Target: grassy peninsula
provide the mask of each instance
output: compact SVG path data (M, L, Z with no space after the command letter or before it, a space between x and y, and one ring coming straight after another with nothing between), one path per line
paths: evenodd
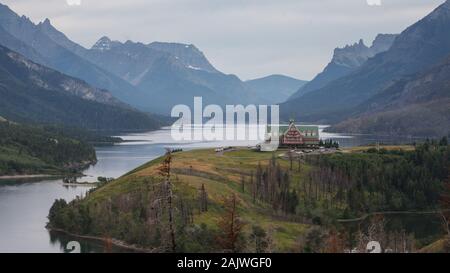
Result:
M117 240L155 252L341 252L353 250L364 251L366 240L378 240L399 253L398 247L400 241L412 252L443 237L443 231L422 237L402 228L389 227L382 215L397 212L420 213L442 209L441 198L448 184L450 148L445 140L414 146L386 147L369 147L339 151L334 153L308 155L281 150L274 153L263 153L247 149L239 149L218 153L211 149L176 153L152 161L134 170L120 178L91 190L89 194L68 204L63 200L56 200L49 214L49 227L77 234ZM346 219L351 222L367 216L367 223L350 227L343 223Z

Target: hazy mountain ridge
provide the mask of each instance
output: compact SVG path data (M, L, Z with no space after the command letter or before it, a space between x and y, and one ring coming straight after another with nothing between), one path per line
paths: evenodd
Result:
M5 30L0 26L0 41L1 45L5 46L12 49L21 54L28 57L31 60L38 63L45 64L46 61L44 59L39 53L29 46L23 42L13 36Z
M21 72L16 74L18 78L47 90L60 90L83 99L116 106L127 107L126 105L116 99L107 91L92 87L82 81L62 74L58 72L35 63L27 59L23 56L14 52L7 52L7 54L16 65L24 68Z
M92 61L92 62L127 81L131 84L135 86L139 84L143 76L150 70L152 65L160 58L168 57L168 54L163 54L148 48L143 43L135 43L128 41L122 44L121 42L111 40L107 37L103 37L94 44L90 50L86 50L83 54L83 57Z
M282 75L271 75L266 77L245 81L245 85L254 93L256 97L260 98L259 104L281 103L285 101L297 91L301 87L308 83L306 81L300 80L290 77Z
M421 136L435 136L448 135L450 132L450 55L446 60L426 72L417 75L404 78L358 107L358 113L351 118L332 127L331 130L342 132L363 133L400 134L406 135Z
M137 91L133 93L118 94L114 91L114 95L126 102L146 111L157 112L168 115L172 106L179 104L192 104L194 96L202 95L205 101L216 104L237 103L248 103L251 96L243 83L238 77L221 73L212 66L201 51L194 46L185 44L155 42L147 45L142 43L129 41L124 43L112 40L105 36L99 39L90 49L86 49L69 40L66 36L57 30L48 22L42 24L56 43L75 53L81 57L104 69L132 85Z
M124 42L114 41L105 36L98 40L91 49L87 49L70 40L65 34L53 27L48 19L36 25L27 18L18 16L6 6L0 6L1 19L0 24L11 34L38 53L44 60L32 59L32 60L58 70L64 73L84 80L93 86L110 91L117 98L141 110L169 115L172 107L178 104L192 105L194 96L202 96L205 103L222 105L231 104L256 104L260 103L271 104L280 102L279 98L273 96L265 97L265 92L255 92L235 75L222 73L215 68L198 48L191 44L155 42L148 44L129 41ZM30 54L24 51L19 52L30 58ZM15 45L10 48L19 51Z
M118 41L113 41L107 37L101 37L92 48L85 53L85 57L101 67L129 82L142 92L142 98L147 103L139 105L141 109L162 113L168 115L173 106L179 104L192 105L194 96L202 96L205 102L222 105L228 104L249 103L251 96L245 84L235 75L227 75L217 70L211 65L202 52L192 45L173 43L166 43L156 42L146 45L142 43L129 41L122 43Z
M423 19L414 24L401 33L395 40L391 48L387 51L376 55L355 71L344 77L331 82L325 87L285 103L281 106L282 114L286 120L292 113L300 120L329 122L333 123L344 120L356 112L356 107L404 77L428 69L445 58L450 52L450 37L447 33L450 26L450 2L449 0Z
M19 54L0 45L0 115L9 120L21 122L29 122L57 124L97 130L122 130L155 129L159 128L160 123L147 115L134 110L113 98L108 92L91 87L84 82L65 75L53 70L32 62Z
M311 81L298 90L290 99L298 98L305 94L323 87L332 81L347 75L361 66L369 59L380 53L388 50L392 45L397 35L393 34L378 34L370 47L365 45L362 39L359 42L352 45L348 45L342 48L336 48L334 51L333 57L330 63L326 66L324 70L320 73Z
M194 69L198 69L213 73L221 73L211 64L203 53L198 48L191 44L190 45L177 43L153 42L147 45L150 48L164 52L168 53L174 56L182 62L189 68Z
M44 33L55 42L57 43L61 46L81 56L83 55L86 50L86 49L78 44L73 42L63 33L59 31L54 27L53 26L48 18L47 18L42 22L40 22L37 26L38 29Z
M15 51L22 53L26 57L38 63L57 70L70 76L84 80L88 83L98 88L109 90L115 96L123 101L131 104L141 101L138 96L138 92L132 85L95 65L65 47L70 45L71 49L76 48L75 43L71 42L65 35L59 32L51 26L49 21L47 20L40 24L36 25L24 16L20 17L8 7L0 4L0 26L7 32L16 39L20 41L35 52L43 59L39 60L33 55L19 48L13 44L4 45ZM79 46L77 51L79 53Z

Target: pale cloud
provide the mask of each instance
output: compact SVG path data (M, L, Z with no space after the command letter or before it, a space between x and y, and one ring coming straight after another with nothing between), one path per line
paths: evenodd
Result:
M355 42L362 38L369 44L378 33L398 33L430 12L445 0L383 0L381 6L369 6L366 0L129 0L82 0L80 5L69 6L66 0L0 0L12 8L21 15L25 14L36 22L49 18L56 27L65 33L72 39L86 47L90 47L101 36L106 35L113 39L124 41L129 40L145 42L164 41L191 43L200 48L217 68L227 73L232 73L246 79L277 73L289 75L304 79L309 79L322 70L330 59L334 48Z

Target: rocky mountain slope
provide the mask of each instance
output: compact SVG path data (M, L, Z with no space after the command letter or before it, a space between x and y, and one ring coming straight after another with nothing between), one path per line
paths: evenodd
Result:
M13 37L16 41L4 45L24 55L33 61L52 68L74 77L80 78L95 87L108 90L117 98L143 111L169 115L172 107L178 104L192 105L194 96L202 96L205 104L257 104L261 103L270 104L281 102L280 97L284 100L286 96L282 93L279 97L270 95L262 89L255 92L235 75L222 73L215 68L198 48L191 44L155 42L148 44L129 41L123 42L114 41L106 37L102 37L90 49L86 49L70 39L52 25L48 18L39 24L35 24L25 17L20 17L6 6L0 5L0 25L9 36ZM285 92L284 87L280 87L279 92Z
M331 61L322 72L317 75L312 81L305 85L293 95L291 99L294 99L312 91L322 88L332 81L347 75L361 66L369 59L380 53L388 50L392 45L397 35L391 34L378 34L370 47L366 46L362 40L352 45L348 45L342 48L336 48L334 51L333 57Z
M28 60L23 56L0 45L0 115L12 121L63 124L67 126L74 126L88 129L103 130L157 129L160 125L158 121L144 114L137 111L117 100L107 91L92 87L80 80L65 75L61 73Z
M250 99L249 93L243 82L237 77L233 75L227 75L218 71L211 65L202 52L192 45L168 43L152 43L147 45L130 41L124 43L113 41L106 37L102 37L92 48L84 53L84 57L92 62L127 81L142 92L145 105L139 105L141 109L165 114L169 114L172 107L178 104L193 104L193 96L202 96L205 103L223 105L227 104L248 103Z
M390 86L402 77L420 72L430 68L450 54L450 37L447 32L450 27L450 1L447 1L427 16L404 31L396 38L391 48L387 51L379 54L370 59L359 68L348 75L332 82L322 88L296 99L290 100L281 106L282 114L286 119L293 114L301 120L331 122L341 121L353 114L356 107Z
M129 83L112 74L74 53L76 50L72 43L69 51L69 44L62 45L54 41L58 38L65 37L62 33L56 32L47 20L42 23L37 25L32 22L25 16L20 17L7 6L0 4L0 27L7 33L1 36L9 34L9 40L15 41L7 43L2 39L0 44L20 53L29 59L40 64L59 71L67 75L81 79L93 86L111 91L113 95L125 102L132 104L141 101L138 96L138 91Z
M90 49L86 49L71 40L65 35L52 26L48 19L38 25L39 32L43 33L54 43L82 59L88 61L95 66L127 83L128 87L121 86L120 88L110 89L114 96L144 111L155 112L168 115L173 105L180 104L192 104L194 96L202 96L205 103L225 104L248 103L251 97L244 83L234 75L227 75L214 68L200 50L193 45L174 43L167 43L157 42L146 44L129 41L123 43L104 37L100 38ZM84 75L78 75L83 79L87 80ZM117 83L109 81L112 85Z
M336 131L358 133L370 133L421 136L441 136L450 134L450 55L445 61L437 65L431 69L415 76L405 77L358 107L358 111L349 119L336 125L331 129Z

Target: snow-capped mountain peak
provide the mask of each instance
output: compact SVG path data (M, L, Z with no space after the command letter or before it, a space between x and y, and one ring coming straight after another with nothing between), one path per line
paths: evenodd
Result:
M112 46L112 42L113 43L108 37L105 36L101 38L93 45L92 50L97 50L101 51L110 50Z

